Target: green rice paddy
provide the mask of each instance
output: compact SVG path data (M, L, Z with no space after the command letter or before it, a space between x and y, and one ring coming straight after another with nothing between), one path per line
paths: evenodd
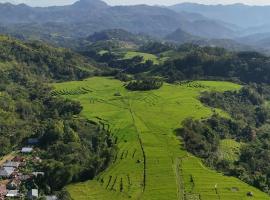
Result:
M152 62L155 64L159 64L159 59L156 55L152 54L139 52L133 51L129 51L125 54L124 59L130 59L136 56L140 56L143 57L143 61L146 62L148 60L154 61Z
M198 97L202 91L209 90L225 91L230 90L238 90L241 86L227 82L219 82L199 81L191 83L175 85L165 84L158 90L143 92L131 92L126 90L121 82L110 78L95 77L82 81L70 82L55 84L54 95L63 95L68 98L80 101L84 107L82 115L92 120L99 122L115 136L118 148L118 152L109 168L93 180L70 185L66 188L74 200L123 200L127 199L142 200L237 200L253 199L260 200L270 199L268 195L250 186L235 178L225 176L205 167L199 159L189 154L182 146L181 139L176 136L174 130L180 127L183 120L189 117L200 119L210 117L214 110L201 104ZM246 195L251 191L255 194L252 198Z

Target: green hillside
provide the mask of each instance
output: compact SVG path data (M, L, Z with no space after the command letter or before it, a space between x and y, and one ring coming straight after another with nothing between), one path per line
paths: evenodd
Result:
M159 64L160 61L159 60L157 56L153 54L146 53L133 51L129 51L125 54L124 59L130 59L136 57L134 56L139 56L143 57L143 61L146 62L148 60L153 61L154 64Z
M261 200L270 199L266 194L232 177L228 177L206 168L199 159L191 155L183 149L180 140L174 135L174 130L180 127L183 120L189 117L199 119L209 117L214 112L210 108L203 106L198 99L200 92L207 90L225 91L230 90L238 90L241 86L227 82L215 82L203 81L177 85L164 84L162 88L158 90L145 92L131 92L126 90L121 82L110 78L101 78L95 77L84 81L70 82L56 84L54 94L64 95L68 98L79 100L84 107L82 115L92 120L100 122L106 129L110 130L117 140L118 152L111 166L94 180L68 186L67 188L73 199L80 200L134 199L159 200L178 199L225 200L254 199ZM254 196L248 197L247 192L253 192ZM217 112L225 114L218 110Z
M0 35L0 70L10 70L15 69L19 76L24 73L28 73L28 76L36 76L40 79L71 80L77 80L83 78L88 77L94 73L95 71L99 71L91 61L70 50L62 48L57 48L38 41L34 41L26 42L14 39L10 37Z

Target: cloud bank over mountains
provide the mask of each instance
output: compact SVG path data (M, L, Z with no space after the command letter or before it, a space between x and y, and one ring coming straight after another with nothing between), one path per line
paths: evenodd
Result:
M266 0L189 0L191 1L185 0L134 0L103 0L107 3L111 5L130 5L139 4L160 5L171 5L184 2L193 2L205 4L227 4L242 3L252 5L270 5L270 1ZM18 4L23 3L33 6L43 6L64 5L68 5L73 3L77 1L75 0L0 0L0 2L4 3L5 2L9 2L14 4Z

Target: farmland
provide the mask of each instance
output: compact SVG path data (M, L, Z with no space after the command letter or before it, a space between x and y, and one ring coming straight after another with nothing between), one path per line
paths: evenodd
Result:
M68 82L55 84L54 95L62 95L68 98L80 101L84 107L82 115L101 124L104 129L108 129L114 136L118 147L118 151L109 168L93 180L68 186L67 189L73 199L80 200L134 199L153 200L184 199L191 200L195 199L206 200L231 200L250 199L246 194L252 191L254 195L251 199L263 200L270 199L266 194L232 177L227 177L205 167L199 159L191 155L183 149L181 142L176 136L174 131L181 126L181 122L188 117L200 119L209 117L214 111L226 115L222 111L209 108L202 105L198 99L200 92L207 90L225 91L230 90L238 90L241 86L227 82L198 81L175 85L165 84L159 90L143 92L131 92L126 90L120 81L109 78L94 77L81 81Z

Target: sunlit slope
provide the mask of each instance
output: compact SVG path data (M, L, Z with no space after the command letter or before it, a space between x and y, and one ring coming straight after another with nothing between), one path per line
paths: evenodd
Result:
M56 89L55 94L63 95L68 98L79 100L84 107L83 115L90 119L100 122L116 136L119 150L112 164L107 170L94 180L68 186L67 188L74 200L111 200L131 199L154 200L192 199L211 200L230 200L251 199L246 195L251 190L254 194L253 199L263 200L270 199L267 195L235 178L224 176L203 166L200 160L187 153L175 135L174 130L180 127L183 120L188 117L193 117L198 119L209 117L214 111L202 105L198 99L200 92L206 90L215 90L222 91L240 89L239 85L226 82L212 82L204 81L189 83L181 85L173 85L165 84L161 89L147 92L130 92L124 89L122 82L113 79L96 77L84 81L60 83L55 85Z

